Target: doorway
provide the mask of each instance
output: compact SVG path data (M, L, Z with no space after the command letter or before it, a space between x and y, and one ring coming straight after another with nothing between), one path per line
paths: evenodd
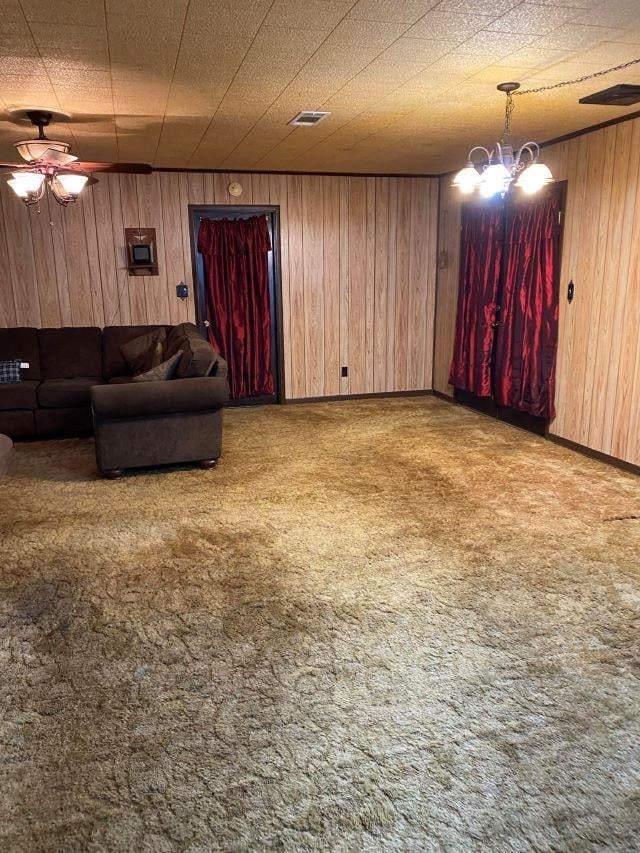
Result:
M461 265L455 347L451 378L456 401L471 408L537 434L546 435L554 413L553 396L560 283L563 220L567 182L558 182L534 198L509 195L501 199L463 204L460 255ZM531 272L537 262L541 265L540 280L533 284ZM545 248L543 258L537 257L535 239ZM534 240L529 239L536 230L540 232ZM536 328L535 342L531 333L532 326Z
M273 390L252 395L242 394L233 396L228 405L233 406L247 406L283 402L284 388L283 363L282 319L280 262L280 224L279 207L274 205L188 205L189 215L196 322L202 334L211 341L217 319L211 316L207 291L208 285L205 256L198 250L198 237L203 220L210 220L217 223L222 221L253 220L258 217L264 217L267 225L270 247L266 255L268 285L269 331L269 357L265 369L270 370ZM221 352L229 366L233 370L229 353ZM246 333L252 333L249 328Z

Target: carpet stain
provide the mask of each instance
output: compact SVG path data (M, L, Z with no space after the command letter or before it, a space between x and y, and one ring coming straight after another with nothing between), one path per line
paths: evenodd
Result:
M97 478L91 439L22 443L15 448L9 476L0 481L0 849L10 851L246 851L635 850L640 836L640 526L639 479L432 397L228 410L225 414L224 459L214 472L185 467L140 472L114 483Z

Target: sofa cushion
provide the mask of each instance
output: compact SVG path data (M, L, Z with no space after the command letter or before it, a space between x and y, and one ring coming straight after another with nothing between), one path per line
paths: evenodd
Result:
M33 380L39 380L41 376L37 329L28 327L19 327L15 328L0 329L0 360L20 359L22 362L29 363L29 368L21 370L22 379Z
M39 382L33 380L26 380L18 383L0 383L0 410L5 411L15 409L33 409L37 408L37 398L36 393Z
M49 379L42 382L37 391L38 401L41 407L50 408L81 407L90 405L90 388L97 384L103 384L102 377L76 377L61 379Z
M27 409L3 411L0 407L0 432L14 438L27 437L35 434L35 424L34 415L36 410L25 410Z
M108 380L108 384L127 384L133 382L133 377L128 375L126 376L120 376L112 377Z
M134 375L144 373L159 365L164 359L166 339L166 330L162 327L138 337L124 344L120 348L129 372Z
M43 329L38 330L42 379L85 377L102 376L102 334L100 329L91 327L79 327L77 328Z
M103 374L106 379L131 375L130 369L128 368L121 350L121 346L149 332L161 329L166 331L167 327L156 325L147 325L145 326L108 326L104 328L102 340L103 364Z

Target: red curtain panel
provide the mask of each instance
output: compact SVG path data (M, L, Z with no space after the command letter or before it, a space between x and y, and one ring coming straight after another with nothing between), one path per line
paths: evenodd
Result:
M468 203L462 206L461 219L461 243L459 287L453 358L450 373L450 383L458 389L470 392L479 397L488 397L492 395L492 353L498 309L497 299L499 290L503 240L503 216L502 205L495 203L476 204Z
M233 400L274 393L274 382L271 370L271 326L268 273L268 253L271 247L267 220L263 215L245 219L201 220L198 236L198 251L202 253L204 261L207 309L210 343L228 362L230 391Z
M558 329L557 265L559 260L559 217L560 201L558 192L553 190L543 199L521 201L509 207L507 213L506 253L501 318L496 345L494 374L496 403L545 418L555 417L554 398L555 370Z

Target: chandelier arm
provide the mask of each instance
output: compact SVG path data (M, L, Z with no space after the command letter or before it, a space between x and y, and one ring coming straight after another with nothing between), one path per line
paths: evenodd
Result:
M518 151L515 160L516 165L520 164L522 156L525 150L529 153L532 163L539 157L540 153L540 147L536 142L532 141L528 141L523 144ZM535 153L533 150L535 147Z
M472 156L474 152L479 150L484 152L486 156L488 164L491 159L491 154L487 148L483 146L474 146L469 153L468 159L470 163L473 163Z

